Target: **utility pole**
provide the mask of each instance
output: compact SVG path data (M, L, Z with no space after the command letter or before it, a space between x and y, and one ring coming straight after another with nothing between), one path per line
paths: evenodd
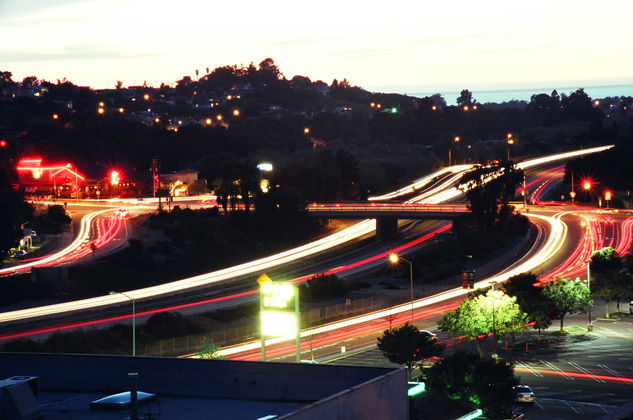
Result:
M162 208L161 198L159 188L160 190L160 185L159 164L159 160L157 156L152 159L152 168L151 168L153 183L153 197L156 198L157 193L159 200L159 212Z

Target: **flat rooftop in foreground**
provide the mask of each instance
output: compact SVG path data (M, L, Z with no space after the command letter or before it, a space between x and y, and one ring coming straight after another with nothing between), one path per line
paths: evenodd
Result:
M158 401L138 407L140 418L171 419L213 419L217 420L248 419L254 420L275 414L277 419L361 419L365 418L408 419L407 374L405 368L394 368L285 363L117 356L0 353L0 379L21 375L38 377L39 399L42 417L48 420L69 419L124 419L130 416L129 409L106 411L89 409L91 402L109 395L130 390L133 383L129 373L138 373L138 391L158 394Z
M291 402L280 402L202 398L190 398L178 396L159 396L159 401L140 406L138 410L140 418L169 419L207 419L222 420L245 419L257 419L269 415L283 415L295 412L305 406L305 403ZM107 411L90 409L90 402L103 397L108 393L52 392L41 392L39 399L42 409L42 417L47 420L68 420L72 419L105 420L125 419L129 418L130 413L129 409Z

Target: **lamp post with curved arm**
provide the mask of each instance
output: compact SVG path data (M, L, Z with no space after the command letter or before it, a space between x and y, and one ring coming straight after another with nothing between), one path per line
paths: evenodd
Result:
M109 294L111 295L120 294L124 296L129 299L132 303L132 354L134 357L136 353L135 350L136 346L135 345L135 298L131 297L125 293L123 292L110 291Z
M410 268L410 288L411 310L411 324L413 324L414 318L414 310L413 305L414 301L413 296L413 267L412 262L399 256L395 253L389 254L389 260L392 264L396 264L400 261L403 261L409 264Z

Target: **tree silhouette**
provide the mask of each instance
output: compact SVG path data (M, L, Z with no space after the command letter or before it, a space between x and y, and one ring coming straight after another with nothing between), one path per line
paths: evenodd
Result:
M407 366L410 374L415 364L421 360L441 355L444 347L436 343L436 340L421 332L413 325L407 323L399 328L385 330L382 336L378 338L377 346L390 361L397 364L403 364Z
M430 391L442 394L452 399L464 400L479 405L483 409L487 417L492 419L507 418L515 402L516 395L513 388L520 383L515 376L512 365L505 363L498 363L494 360L481 358L471 353L457 352L436 363L425 375L425 380Z
M630 297L633 284L633 280L630 273L624 269L624 259L620 255L616 253L614 248L608 247L595 252L592 256L590 262L591 286L591 295L605 300L606 305L605 309L606 313L605 317L609 317L609 302L614 299L618 299L618 313L619 311L619 299Z

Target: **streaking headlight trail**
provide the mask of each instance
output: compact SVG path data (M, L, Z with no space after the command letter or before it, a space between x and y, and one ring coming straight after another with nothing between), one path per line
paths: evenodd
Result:
M216 271L156 286L124 292L129 296L137 300L147 298L180 293L184 291L202 287L238 277L252 275L332 248L367 234L372 233L375 229L375 220L364 220L348 228L326 237L299 247L263 258ZM65 313L80 310L95 309L101 306L106 306L126 302L127 298L119 293L92 298L8 312L0 314L0 323ZM605 146L596 148L564 153L530 160L519 164L520 169L605 150L613 146ZM447 186L442 190L438 190L434 194L418 200L427 203L436 203L454 198L462 194L457 188ZM456 167L445 168L418 181L426 185L436 177L451 172L456 180L461 177L461 173L471 167L470 165L461 165ZM418 201L417 197L409 201L414 202ZM522 268L520 272L530 269Z

